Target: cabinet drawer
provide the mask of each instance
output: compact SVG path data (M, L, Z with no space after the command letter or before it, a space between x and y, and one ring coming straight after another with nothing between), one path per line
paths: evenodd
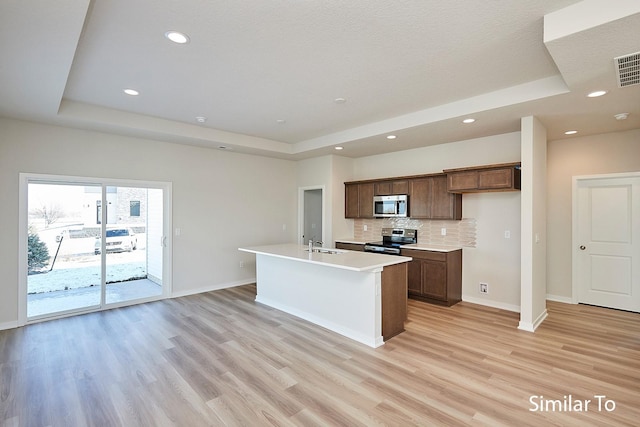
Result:
M409 249L401 249L401 255L411 257L415 259L419 259L435 261L446 262L446 253L423 250Z

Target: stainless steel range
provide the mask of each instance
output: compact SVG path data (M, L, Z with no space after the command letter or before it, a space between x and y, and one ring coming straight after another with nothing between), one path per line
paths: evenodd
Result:
M364 247L364 252L371 252L396 255L399 255L401 246L408 244L412 244L417 243L417 229L386 228L382 228L382 241L367 243Z

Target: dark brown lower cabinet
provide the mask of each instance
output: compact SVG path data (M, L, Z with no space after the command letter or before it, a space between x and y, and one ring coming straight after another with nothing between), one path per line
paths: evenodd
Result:
M461 301L462 277L462 249L449 252L441 252L407 249L401 249L401 255L413 257L408 267L408 297L432 303L450 306Z
M394 336L404 332L404 324L407 319L408 314L407 307L407 285L408 263L404 263L384 267L381 276L381 299L382 323L381 328L384 342Z
M364 251L364 244L349 243L343 242L336 242L335 246L337 250L338 249L348 250L357 251Z

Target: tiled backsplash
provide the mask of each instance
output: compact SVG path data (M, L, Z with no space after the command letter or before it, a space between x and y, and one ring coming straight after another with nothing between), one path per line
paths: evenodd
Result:
M383 219L354 219L354 239L361 241L375 241L381 239L381 228L412 228L418 230L418 243L424 243L446 245L452 245L468 247L476 247L476 220L473 218L466 218L458 221L448 220L421 220L406 218L387 218ZM446 236L441 235L442 228L446 228ZM367 231L364 230L366 224Z

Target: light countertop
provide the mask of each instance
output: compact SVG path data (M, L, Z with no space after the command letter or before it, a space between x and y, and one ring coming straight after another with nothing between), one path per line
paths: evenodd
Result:
M407 249L421 250L437 252L450 252L462 249L462 246L458 246L442 245L427 243L418 243L416 244L411 244L403 245L402 248ZM356 244L361 244L363 245L371 241L360 241L353 238L345 238L343 239L337 239L336 242Z
M279 244L275 245L270 245L253 247L239 248L240 251L270 256L297 261L322 265L354 271L366 271L378 269L383 267L411 261L412 257L379 254L364 252L325 248L317 248L315 249L327 250L336 253L330 253L314 252L310 254L306 245L292 244Z
M403 245L400 249L411 249L428 251L437 252L452 252L463 248L460 246L441 245L426 243L422 244L418 243L416 244L411 244Z

